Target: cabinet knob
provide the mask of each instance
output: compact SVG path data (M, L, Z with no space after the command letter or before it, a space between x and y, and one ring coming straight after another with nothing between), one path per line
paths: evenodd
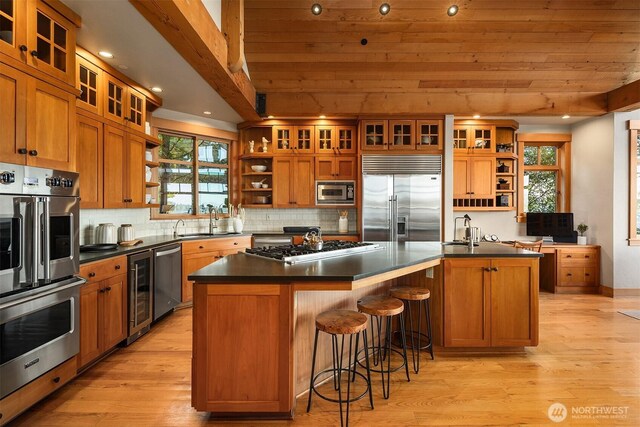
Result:
M28 153L31 156L37 156L38 154L37 150L29 150Z
M20 148L19 150L18 148L18 153L21 154L27 154L27 149L25 148Z
M106 291L110 291L112 289L110 286L106 288Z
M32 57L37 58L38 56L38 51L36 50L32 50L30 53Z
M105 293L105 289L101 289L100 288L99 293Z
M572 276L572 273L567 273L567 276Z
M591 275L589 273L585 273L585 277L586 275L587 277Z
M121 266L120 265L116 265L115 268L115 270L120 270L121 268Z
M96 277L94 276L96 275L95 272L90 272L89 275L90 278Z
M204 249L204 246L199 246L199 249Z
M483 268L483 270L489 272L487 271L491 271L491 268L487 267Z
M53 382L57 384L58 383L60 382L60 377L58 376L54 378L53 377Z
M19 46L19 50L22 52L26 52L28 49L28 48L25 44Z
M585 258L589 258L589 255L585 255Z
M238 242L234 242L234 245L238 245Z
M567 255L567 258L572 258L572 255Z
M500 270L496 267L493 267L491 270L495 272L499 271Z

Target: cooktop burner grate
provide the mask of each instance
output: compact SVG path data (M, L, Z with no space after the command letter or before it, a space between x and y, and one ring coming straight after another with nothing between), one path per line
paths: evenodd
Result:
M336 241L325 241L321 250L315 251L305 245L292 245L273 247L269 247L246 249L245 253L249 255L261 257L291 264L307 261L312 261L326 258L337 257L377 250L381 248L378 244L362 242Z

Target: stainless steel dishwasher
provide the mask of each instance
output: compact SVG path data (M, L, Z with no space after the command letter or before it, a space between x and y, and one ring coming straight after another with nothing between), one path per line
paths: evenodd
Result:
M160 247L153 250L154 254L154 270L155 284L154 289L153 320L155 321L174 309L180 303L181 299L182 261L180 244L173 244Z

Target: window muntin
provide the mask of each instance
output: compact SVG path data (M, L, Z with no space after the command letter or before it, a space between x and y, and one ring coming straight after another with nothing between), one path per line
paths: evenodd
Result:
M208 214L210 205L216 208L219 213L228 213L230 172L229 171L229 143L195 135L181 134L160 131L159 136L162 142L159 151L159 182L160 213L170 215L201 215Z
M640 245L640 121L636 120L629 121L630 134L629 155L630 161L629 166L629 245Z

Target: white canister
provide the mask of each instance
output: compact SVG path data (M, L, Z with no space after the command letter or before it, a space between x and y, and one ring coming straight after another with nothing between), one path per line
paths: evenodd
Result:
M96 227L95 238L95 244L113 244L117 243L116 228L113 223L104 223L100 224Z
M239 218L235 217L234 219L233 217L233 226L234 232L239 233L241 233L243 229L243 222L241 218Z
M345 217L341 216L339 219L338 224L338 231L341 233L347 233L348 231L348 217L344 216Z
M121 225L118 229L118 242L125 242L134 240L134 230L131 224L121 224Z

